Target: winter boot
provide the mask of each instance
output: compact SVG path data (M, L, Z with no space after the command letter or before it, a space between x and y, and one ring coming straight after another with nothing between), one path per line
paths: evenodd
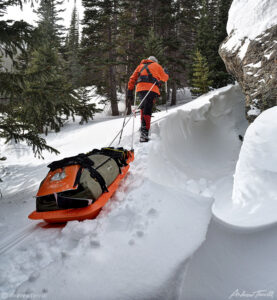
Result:
M140 143L147 142L149 141L149 137L144 135L141 135L140 138Z
M148 132L149 134L150 124L151 116L149 115L143 115L143 113L141 110L141 133L140 142L147 142L149 141Z
M148 131L145 126L144 127L142 122L141 131L140 141L141 143L143 142L147 142L149 141L148 132Z

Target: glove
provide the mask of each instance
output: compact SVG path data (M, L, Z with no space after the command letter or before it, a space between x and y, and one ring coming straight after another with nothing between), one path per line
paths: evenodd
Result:
M165 67L164 70L164 71L168 76L169 74L168 69Z
M133 90L128 90L127 97L127 99L131 102L133 102L134 98L133 94Z

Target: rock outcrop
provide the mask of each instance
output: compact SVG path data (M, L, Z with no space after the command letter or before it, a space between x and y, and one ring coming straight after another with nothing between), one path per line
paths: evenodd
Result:
M277 105L277 2L274 0L257 0L254 5L253 0L234 0L230 9L227 30L229 35L220 46L219 52L226 65L227 70L234 76L241 86L246 98L246 117L251 122L263 111L273 106Z

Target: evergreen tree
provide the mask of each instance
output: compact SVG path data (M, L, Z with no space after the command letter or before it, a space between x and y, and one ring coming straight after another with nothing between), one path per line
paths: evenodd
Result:
M39 17L37 33L36 31L37 44L34 50L29 52L28 62L25 61L26 69L22 68L24 74L29 74L33 72L40 72L44 70L48 72L47 77L26 82L23 97L28 99L22 109L23 114L22 119L24 122L28 121L36 125L40 132L47 133L49 129L59 131L64 121L64 116L67 118L74 115L74 104L76 104L76 100L72 95L73 89L67 82L64 71L64 63L59 54L58 50L61 46L61 27L57 24L60 20L58 13L59 11L58 6L62 4L62 1L52 0L41 0L37 13Z
M162 38L155 34L153 26L149 32L146 40L144 45L145 45L144 49L145 57L149 57L151 55L155 55L155 57L159 60L159 64L166 61L164 44ZM167 100L167 96L163 87L162 85L161 88L161 104L165 104ZM155 105L155 109L156 111L156 107Z
M157 57L159 61L164 61L165 59L165 51L162 39L154 32L154 28L152 27L149 32L148 35L145 40L144 46L144 50L145 56L143 57L148 57L151 55L155 55L155 57Z
M96 104L91 102L90 91L89 89L85 87L82 87L77 90L77 94L79 98L79 103L76 113L81 116L82 116L81 121L79 122L81 125L88 122L90 120L88 119L93 119L94 114L97 112L101 112L103 110L96 108Z
M105 94L111 99L111 87L121 91L125 88L129 78L139 61L150 54L158 57L161 64L168 68L170 76L169 87L171 91L171 105L176 104L177 87L187 85L192 76L192 57L196 47L206 58L215 87L225 85L229 77L218 53L219 41L226 26L228 6L231 0L145 0L138 1L124 0L113 1L82 0L85 7L85 13L82 45L82 63L86 68L84 77L86 84L95 84L98 88L98 92Z
M60 48L62 43L65 30L63 25L58 23L63 20L59 15L65 9L58 8L63 4L64 0L40 0L40 4L39 8L35 11L39 17L38 26L39 32L40 30L41 37L45 43L51 45L51 47Z
M26 70L26 74L38 71L47 70L48 74L46 78L39 78L36 80L27 81L23 93L23 98L27 100L22 108L22 120L25 122L30 122L36 126L42 134L42 132L47 134L49 129L59 131L65 120L70 116L74 116L75 109L73 108L78 104L77 99L72 96L74 92L71 85L67 81L63 69L63 65L61 61L57 50L46 44L41 46L32 53L31 60Z
M57 150L47 145L44 139L39 136L37 128L29 122L24 123L20 119L22 115L20 109L24 104L22 95L26 80L32 80L42 76L42 72L35 73L31 73L27 75L23 75L15 71L6 70L0 61L0 113L0 137L5 139L7 142L13 139L15 142L24 141L29 145L33 147L34 154L40 156L42 155L42 151L46 150L57 153ZM8 21L0 21L0 54L8 58L12 59L20 52L25 53L26 47L31 42L32 31L32 27L24 21L17 22L10 20ZM0 17L3 17L9 5L22 5L22 1L18 0L11 0L0 3Z
M68 35L65 43L66 53L67 67L68 77L71 83L74 87L78 87L81 83L82 69L79 59L80 59L79 50L79 23L78 14L76 6L76 1L73 9L71 18L71 22Z
M214 71L215 59L218 50L215 39L215 26L214 22L215 16L215 11L213 5L213 0L211 2L208 0L202 0L200 11L200 19L198 24L197 33L196 48L201 52L203 56L205 56L208 62L209 67L211 71Z
M210 89L211 84L212 86L212 82L209 78L209 69L207 61L205 57L201 54L199 50L196 50L194 55L193 72L192 85L193 89L191 91L193 95L198 96L208 92Z
M92 118L95 111L91 105L87 107L88 111L84 111L84 103L78 94L74 91L73 87L66 77L66 67L65 62L59 52L60 46L60 33L56 24L59 20L55 11L59 11L57 7L62 2L53 0L50 1L42 0L38 12L40 18L37 32L38 36L38 44L33 51L29 51L31 54L29 58L23 62L24 66L22 70L24 74L28 74L45 70L47 70L47 77L39 78L36 80L27 81L23 93L23 98L28 99L21 108L22 112L21 120L24 122L30 122L36 126L40 132L48 133L49 129L58 132L65 122L71 115L74 121L74 116L80 114L85 122L88 118Z
M118 24L118 16L119 10L118 1L114 0L109 0L103 1L97 0L93 1L89 0L83 0L83 5L85 9L83 24L83 38L82 45L83 49L82 54L82 61L86 60L88 62L86 70L88 70L92 76L91 83L96 85L100 93L104 94L111 103L112 115L114 116L119 115L117 99L117 87L116 66L118 65L116 51L117 46Z
M228 18L228 14L232 1L233 0L218 0L217 4L218 6L218 12L216 20L216 26L215 37L217 48L217 50L220 46L220 45L228 35L226 30L226 26ZM216 55L215 62L215 69L216 71L214 79L214 87L218 88L219 87L224 86L230 83L234 83L234 79L233 78L226 70L225 64L219 55Z
M185 68L185 53L184 49L186 44L182 38L183 34L183 31L181 26L182 22L182 18L180 17L182 10L181 1L169 1L166 3L162 3L166 1L162 1L160 7L159 12L161 16L159 20L160 22L160 27L165 33L163 41L165 49L166 61L163 63L168 67L170 75L169 90L171 90L171 106L176 104L177 100L177 88L181 83L182 79L184 78Z
M228 15L228 11L232 0L202 0L200 11L200 17L198 25L197 34L196 46L202 54L202 55L206 57L210 71L210 76L213 81L213 87L218 88L224 86L229 83L232 82L232 78L227 72L224 64L218 53L218 50L221 43L227 35L226 28L227 21Z

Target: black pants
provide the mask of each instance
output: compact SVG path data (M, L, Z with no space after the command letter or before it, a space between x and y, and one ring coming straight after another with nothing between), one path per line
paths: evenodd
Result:
M147 132L149 131L150 127L152 111L155 98L159 97L158 96L158 94L154 92L150 91L148 95L146 94L149 92L147 91L142 91L138 93L141 101L143 100L146 95L148 96L145 99L140 108L141 110L141 127L143 131L147 130Z

